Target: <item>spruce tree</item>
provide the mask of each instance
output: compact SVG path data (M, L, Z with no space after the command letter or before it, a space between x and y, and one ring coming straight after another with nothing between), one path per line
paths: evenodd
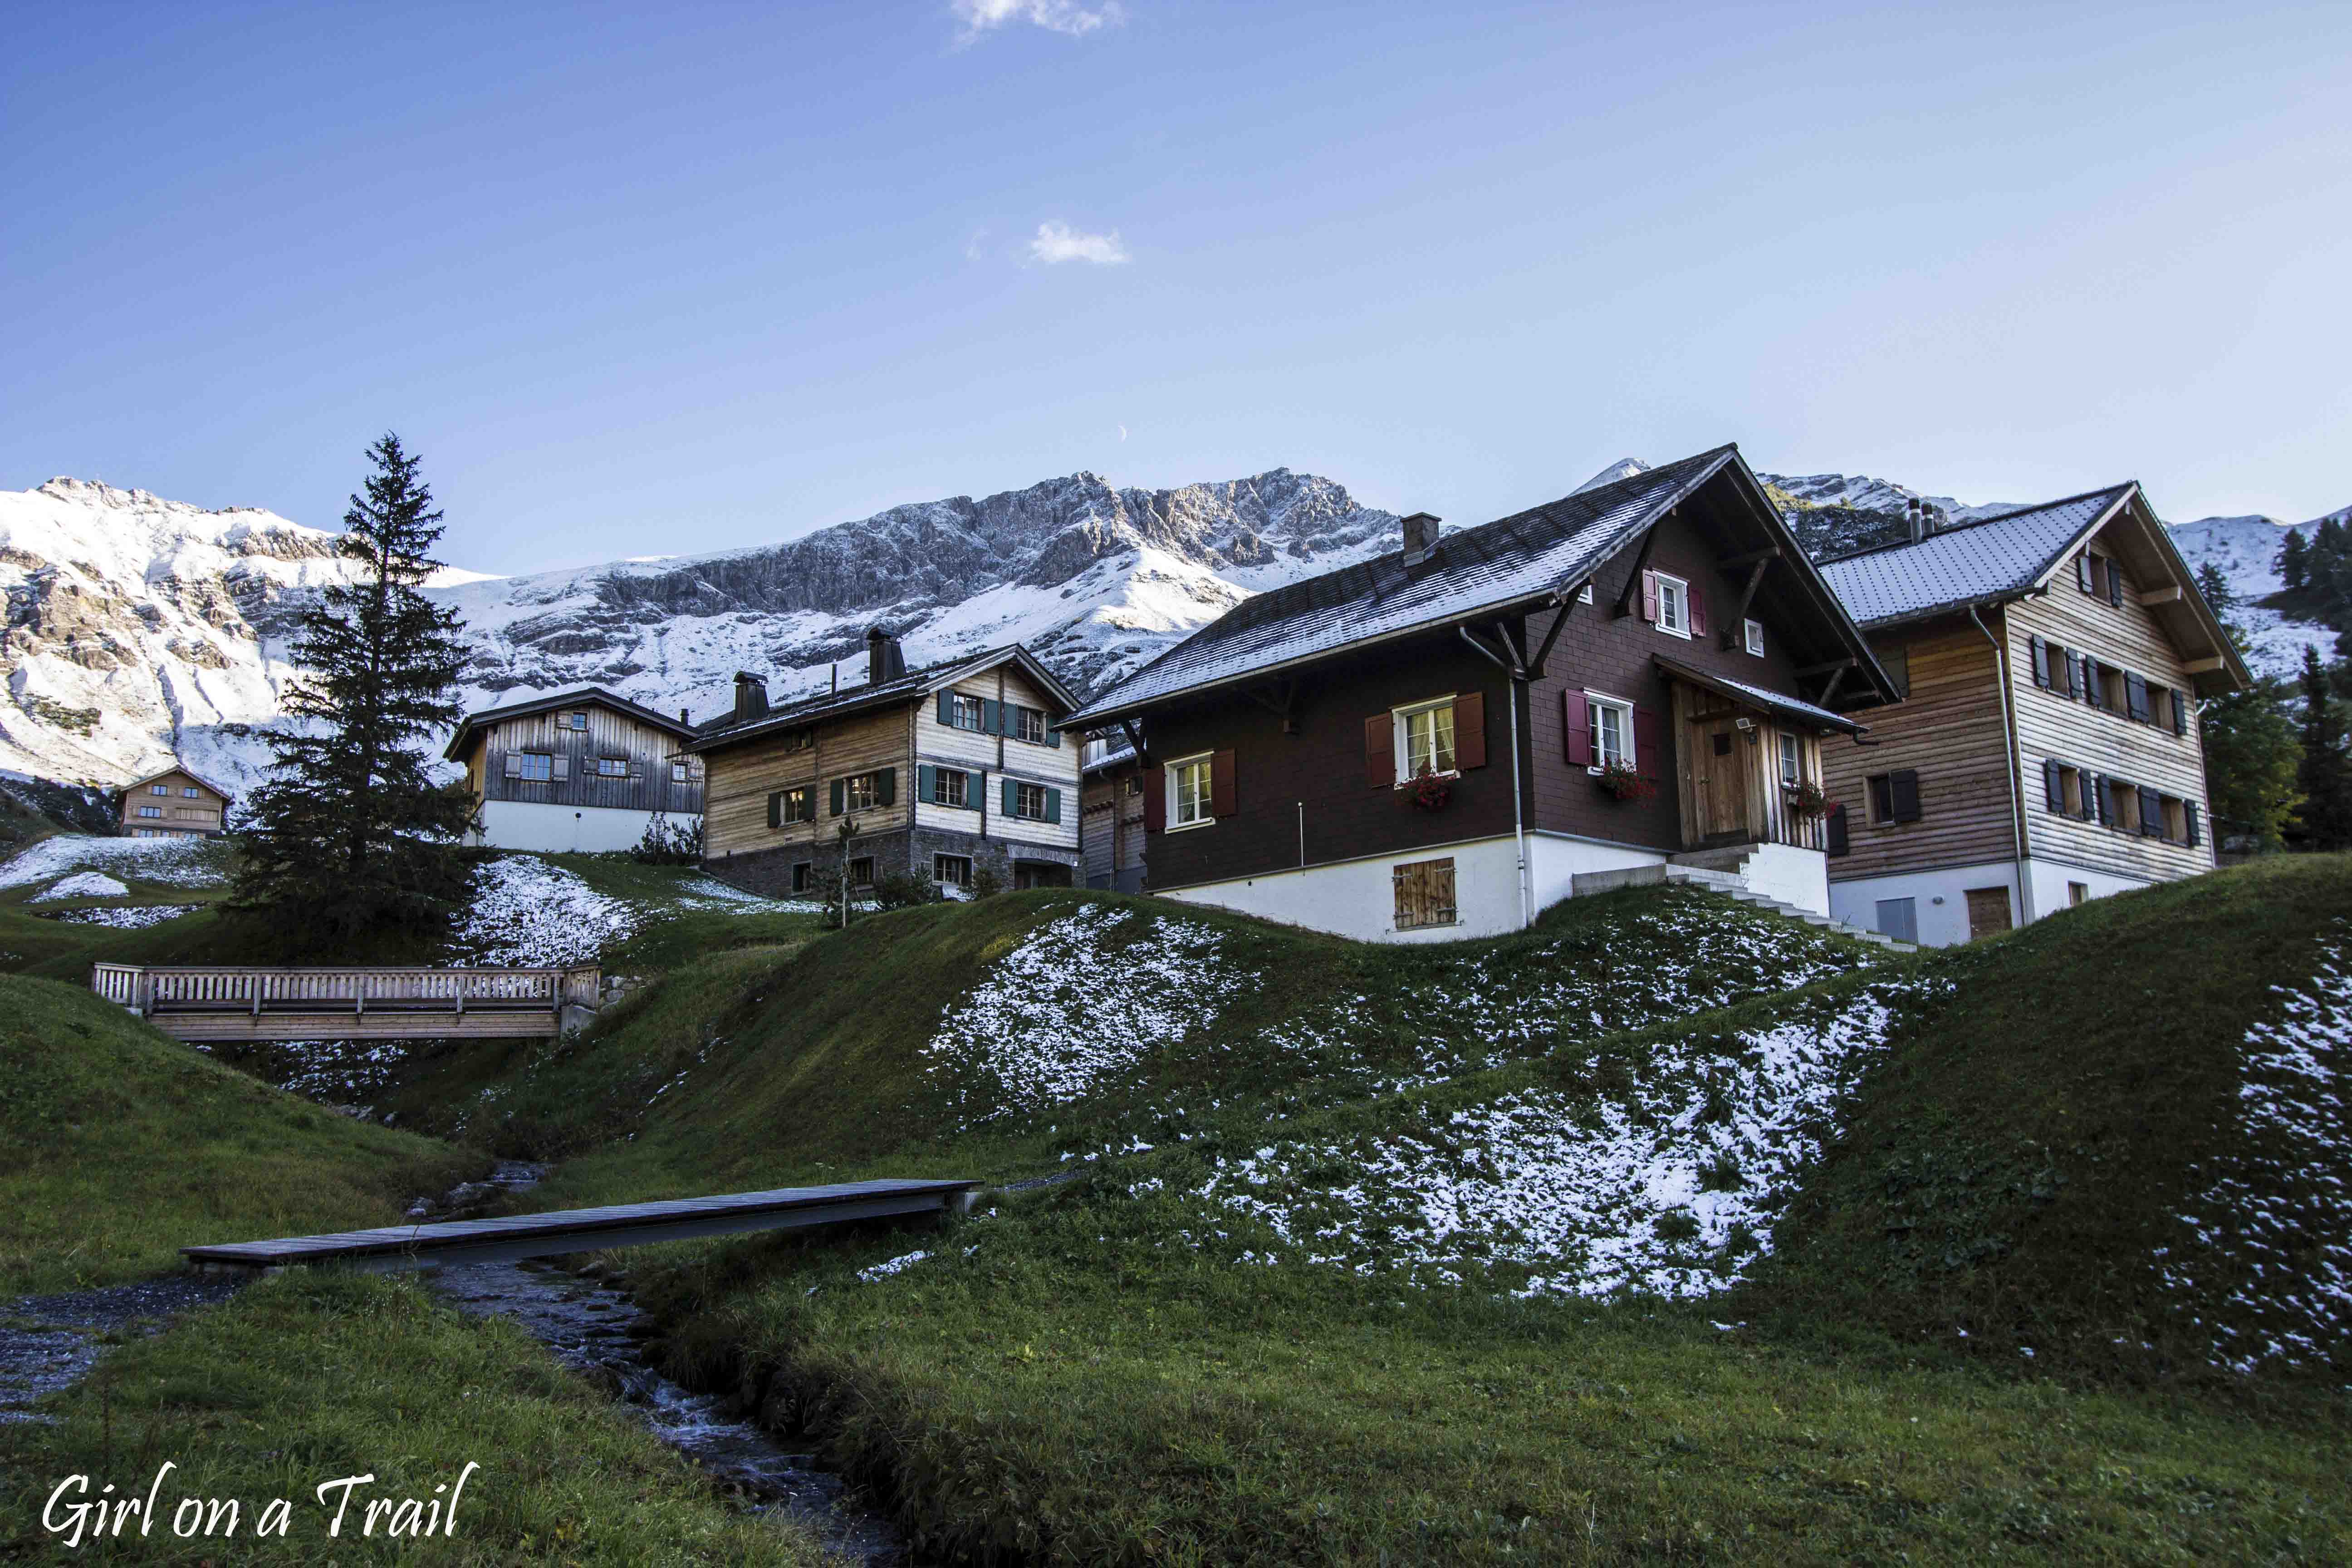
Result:
M2285 684L2275 679L2261 679L2248 690L2229 692L2199 702L2199 726L2217 845L2225 837L2244 841L2256 851L2274 851L2282 846L2284 826L2301 797L2295 789L2300 751ZM2209 561L2197 571L2197 584L2242 658L2250 652L2243 634L2232 618L2235 602L2216 565Z
M2300 532L2290 529L2286 533L2280 551L2273 563L2280 574L2283 586L2290 593L2302 591L2306 585L2306 547Z
M473 816L470 795L433 783L425 742L462 717L455 683L465 660L458 616L426 601L418 589L438 564L429 553L440 536L442 517L419 475L419 461L388 433L368 449L375 468L345 514L340 553L362 567L351 582L330 586L302 619L290 652L299 672L282 704L296 725L267 738L275 756L267 780L253 795L238 837L242 858L233 902L238 910L265 913L298 942L319 946L393 929L427 931L444 922L467 878L457 843Z
M2304 706L2300 737L2303 753L2295 782L2305 798L2294 813L2287 837L2302 847L2322 850L2352 848L2352 753L2347 753L2345 721L2334 700L2327 676L2315 648L2306 645L2300 684Z

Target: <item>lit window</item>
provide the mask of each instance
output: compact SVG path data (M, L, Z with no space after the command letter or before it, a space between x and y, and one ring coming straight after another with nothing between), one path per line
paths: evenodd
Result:
M1401 784L1425 774L1451 774L1457 771L1454 741L1454 705L1451 697L1429 704L1397 711L1392 730L1398 744L1397 776Z
M1687 587L1683 580L1658 574L1656 579L1658 596L1658 629L1677 637L1687 637L1690 634L1688 620Z
M1601 767L1615 766L1631 770L1636 766L1632 705L1620 700L1587 692L1592 725L1594 764Z
M1212 759L1205 756L1171 764L1168 769L1169 824L1172 829L1203 825L1213 820L1212 811Z
M934 880L942 885L963 889L970 888L972 878L972 868L971 858L967 856L936 854L934 863Z
M518 777L527 781L545 782L551 780L553 758L551 753L523 752L519 754Z
M1795 785L1801 781L1801 752L1798 737L1792 732L1783 731L1777 733L1778 754L1780 782L1785 784Z
M779 809L780 822L785 824L814 821L814 786L800 786L783 791Z
M1746 653L1761 658L1765 652L1764 630L1760 623L1752 619L1744 620L1744 645Z
M845 783L843 810L849 811L874 808L879 802L878 774L870 773L848 778Z

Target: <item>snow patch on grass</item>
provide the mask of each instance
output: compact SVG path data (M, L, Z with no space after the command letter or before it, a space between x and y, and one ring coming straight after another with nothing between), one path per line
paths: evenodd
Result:
M0 889L45 881L68 872L92 868L118 872L144 881L176 887L223 887L228 880L223 847L217 841L191 837L147 839L63 834L40 840L0 868Z
M862 1282L874 1283L891 1276L929 1258L931 1254L927 1250L918 1250L859 1270L857 1277Z
M1150 1053L1173 1046L1214 1021L1225 1001L1257 978L1227 960L1223 934L1207 925L1105 904L1091 905L1041 926L994 963L981 984L943 1011L941 1030L923 1049L929 1077L971 1115L967 1125L1081 1099L1112 1075L1132 1069Z
M1418 1285L1458 1285L1494 1268L1518 1273L1520 1296L1602 1297L1626 1292L1696 1299L1728 1289L1770 1250L1772 1222L1836 1128L1840 1104L1908 1005L1943 989L1939 983L1890 979L1841 998L1807 999L1781 1024L1716 1038L1668 1038L1638 1061L1586 1060L1585 1072L1631 1080L1604 1093L1529 1089L1449 1113L1424 1112L1414 1128L1339 1142L1275 1142L1244 1158L1219 1161L1195 1195L1223 1211L1263 1222L1281 1246L1271 1254L1370 1275L1395 1273Z
M124 883L101 872L85 871L67 876L28 901L37 903L83 898L110 898L126 896L130 890Z
M2238 1147L2179 1217L2191 1237L2158 1254L2162 1284L2211 1336L2213 1363L2249 1374L2267 1365L2293 1367L2339 1363L2352 1342L2352 1106L2347 1106L2347 1069L2352 1067L2352 925L2339 919L2336 932L2321 942L2314 979L2303 989L2277 988L2277 1015L2253 1025L2242 1045ZM2209 1282L2216 1273L2239 1281L2219 1303L2212 1302Z
M511 855L487 863L477 872L470 906L449 943L449 957L460 963L496 967L557 967L594 963L604 945L625 940L644 923L645 912L626 901L596 893L579 876L527 855Z
M187 914L202 907L197 905L88 907L71 910L38 912L38 918L76 925L90 925L124 930L145 929Z

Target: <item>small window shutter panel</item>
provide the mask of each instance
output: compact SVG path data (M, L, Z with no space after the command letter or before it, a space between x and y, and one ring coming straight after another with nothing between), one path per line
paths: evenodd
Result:
M2115 559L2109 556L2105 563L2105 573L2108 602L2112 605L2120 606L2123 599L2123 586L2122 574Z
M1059 748L1063 743L1061 731L1052 726L1052 722L1049 715L1046 721L1045 742L1048 746Z
M1454 749L1456 768L1463 771L1484 767L1487 763L1484 711L1483 692L1457 693L1454 700Z
M830 815L840 817L845 812L845 781L840 778L831 781L830 796Z
M2161 797L2155 791L2140 785L2136 792L2138 803L2139 830L2143 836L2162 837L2164 828Z
M879 805L887 806L895 804L895 789L896 769L892 767L880 770L877 776L877 799Z
M509 778L520 777L522 770L520 753L510 751L504 754L503 768L503 775Z
M938 769L931 765L918 764L918 788L917 800L919 804L931 803L936 801L939 792L937 786Z
M1211 761L1211 815L1216 817L1227 817L1236 814L1236 783L1235 754L1232 750L1214 752Z
M2038 688L2048 689L2052 684L2050 647L2044 638L2036 634L2031 640L2033 682Z
M1155 766L1144 768L1141 775L1144 787L1144 826L1146 833L1159 833L1165 829L1165 770Z
M1662 776L1664 746L1658 715L1654 710L1637 705L1633 710L1636 772L1640 777L1654 780Z
M553 756L551 763L551 778L556 781L568 780L570 768L570 758L564 754L559 753Z
M2188 696L2182 689L2175 689L2170 691L2172 730L2176 736L2185 736L2188 718Z
M1699 584L1694 582L1686 585L1685 594L1688 624L1687 630L1695 637L1703 637L1706 631L1706 616L1704 593Z
M2094 594L2091 556L2087 551L2076 557L2076 575L2079 591L2086 595Z
M2045 758L2043 766L2046 809L2053 813L2062 813L2063 808L2063 788L2061 766L2055 759Z
M1826 855L1832 858L1844 857L1850 853L1849 826L1843 803L1832 803L1826 810Z
M951 727L953 722L953 693L944 690L938 694L937 706L938 721L940 725Z
M1061 821L1061 789L1048 785L1045 791L1045 822L1049 825L1058 825Z
M1659 594L1656 572L1645 569L1642 575L1643 619L1655 625L1659 617Z
M982 699L982 729L983 732L993 735L1002 733L1001 705L993 700Z
M1002 814L1007 819L1016 819L1018 815L1018 785L1016 781L1010 777L1005 777L1001 781Z
M1891 815L1895 822L1909 822L1920 820L1922 816L1918 784L1918 775L1916 770L1901 770L1889 774Z
M1364 721L1364 758L1366 784L1373 788L1388 788L1395 784L1395 764L1392 738L1392 716L1384 712L1367 718Z
M1588 700L1583 691L1569 690L1562 693L1567 761L1572 766L1591 766L1593 762L1592 740Z
M2104 708L2104 695L2099 666L2096 660L2086 654L2083 661L2085 702L2095 708Z
M2136 721L2145 722L2149 721L2151 712L2148 688L2145 679L2137 674L2127 672L2126 676L2126 702L2129 717Z
M2193 848L2201 843L2199 805L2193 802L2184 802L2183 805L2187 844Z
M767 797L767 825L772 829L778 828L782 825L782 807L783 794L780 791L770 793Z

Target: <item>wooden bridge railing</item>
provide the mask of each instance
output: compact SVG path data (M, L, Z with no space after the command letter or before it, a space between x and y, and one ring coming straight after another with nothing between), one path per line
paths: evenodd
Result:
M295 1014L446 1012L459 1016L470 1012L561 1012L569 1007L596 1008L603 981L598 967L515 969L353 966L334 968L249 968L217 966L140 966L100 963L93 965L91 985L99 995L143 1016L198 1013Z

